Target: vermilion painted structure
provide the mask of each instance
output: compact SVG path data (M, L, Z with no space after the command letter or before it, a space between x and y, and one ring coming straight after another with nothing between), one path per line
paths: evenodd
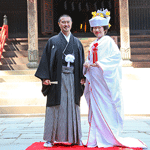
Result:
M2 27L0 27L1 31L0 32L0 61L1 59L1 58L3 50L6 40L8 37L8 26L9 25L5 24L5 20L4 23ZM5 17L7 16L3 16ZM4 18L4 19L5 19L6 18Z

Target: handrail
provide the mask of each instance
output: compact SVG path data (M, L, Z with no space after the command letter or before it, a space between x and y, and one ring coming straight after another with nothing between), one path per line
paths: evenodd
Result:
M0 61L1 59L1 58L4 47L6 40L8 37L8 28L7 21L7 17L5 14L4 19L3 26L1 27L0 28L1 29L0 34Z

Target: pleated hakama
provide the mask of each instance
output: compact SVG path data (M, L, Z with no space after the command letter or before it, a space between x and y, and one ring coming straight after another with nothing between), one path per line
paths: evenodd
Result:
M46 108L45 124L44 131L44 135L43 139L47 141L54 142L54 141L59 142L67 142L76 144L80 144L79 143L81 139L81 132L80 113L80 108L79 106L75 104L75 99L74 80L74 72L73 74L74 68L72 67L67 67L63 66L62 68L62 72L61 77L62 75L61 82L61 101L60 105L49 107Z

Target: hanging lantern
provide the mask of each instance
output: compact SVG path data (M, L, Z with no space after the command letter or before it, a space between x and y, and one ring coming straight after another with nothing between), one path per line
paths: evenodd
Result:
M64 5L65 10L67 10L67 0L66 2L65 0Z
M86 3L86 8L88 12L89 10L89 6L87 1Z
M94 9L97 10L97 2L95 2L94 5Z
M86 32L87 26L86 27L86 23L85 21L84 32Z
M72 7L72 11L74 11L75 10L74 3L73 1L71 5Z
M79 13L82 9L81 2L80 1L78 5Z
M80 24L80 28L82 31L83 26L84 25Z
M111 5L111 0L109 0L108 3L108 8L110 11L112 6Z
M102 1L101 4L101 8L104 8L104 1Z

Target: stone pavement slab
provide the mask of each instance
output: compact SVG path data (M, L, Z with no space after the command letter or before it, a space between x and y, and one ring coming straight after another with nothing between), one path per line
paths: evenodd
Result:
M45 118L43 117L19 117L17 118L0 118L0 150L24 150L33 143L36 142L44 142L43 138L44 124ZM137 138L141 140L146 143L149 148L147 149L150 150L150 117L142 116L125 116L124 127L124 129L121 135L123 137L132 137ZM82 116L81 119L81 123L83 140L87 140L88 134L88 130L89 126L88 123L87 116Z

